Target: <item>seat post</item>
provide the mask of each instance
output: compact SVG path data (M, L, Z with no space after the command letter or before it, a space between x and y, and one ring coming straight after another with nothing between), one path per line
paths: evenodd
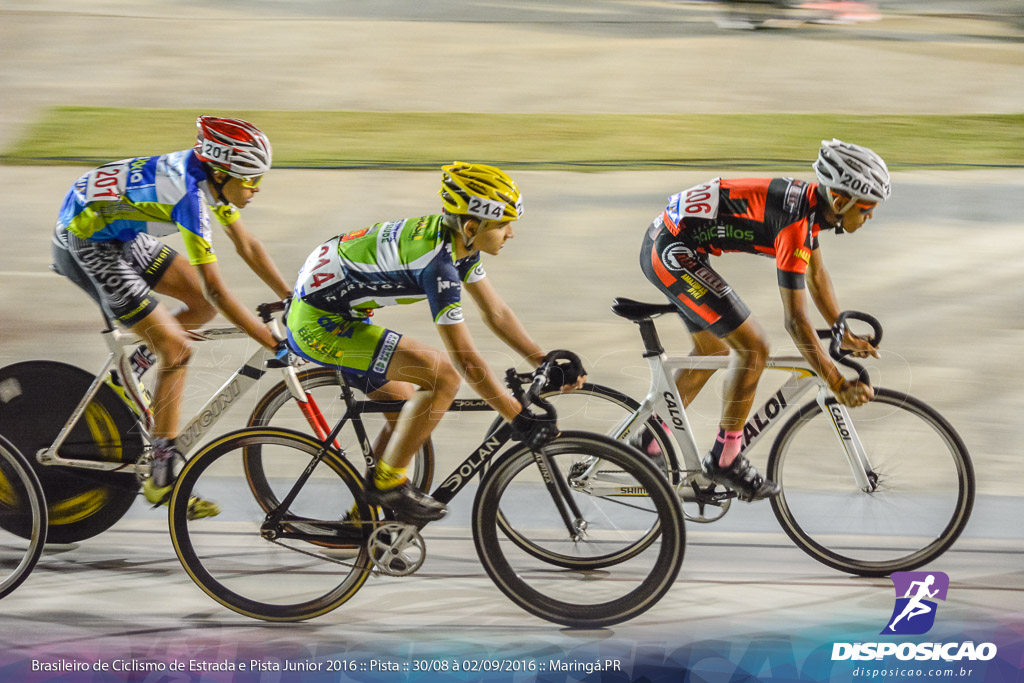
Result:
M664 349L657 333L653 319L649 317L636 321L639 327L641 336L645 347L644 358L656 357L664 353Z

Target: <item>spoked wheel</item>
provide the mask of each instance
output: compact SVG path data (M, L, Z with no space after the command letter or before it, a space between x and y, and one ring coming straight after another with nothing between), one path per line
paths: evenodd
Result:
M207 594L225 606L246 616L273 621L298 621L324 614L350 599L366 580L370 567L366 543L377 517L376 509L364 503L359 474L333 451L327 452L292 501L280 525L266 525L267 511L245 483L246 459L259 455L266 483L276 500L284 500L302 474L321 450L320 443L296 431L269 428L249 428L230 433L208 444L187 463L176 483L170 507L171 536L175 551L189 575ZM189 520L187 501L197 494L220 505L221 511L218 517Z
M94 379L93 375L75 366L51 361L29 361L0 368L0 430L33 466L41 484L49 509L49 529L46 540L51 543L71 543L97 535L121 519L136 499L140 484L132 471L118 473L39 464L34 457L39 450L51 445ZM68 458L133 464L143 453L143 439L134 415L112 389L102 384L98 392L61 447L60 455Z
M282 381L273 386L260 400L249 419L249 427L261 427L268 426L292 429L309 434L314 433L307 419ZM317 407L323 416L328 430L334 427L347 410L335 370L325 367L316 367L296 373L305 391L311 395ZM408 469L408 477L420 490L429 491L433 479L434 457L432 444L429 438L416 454ZM337 439L340 450L348 455L352 462L362 462L362 450L353 425L350 421L343 428ZM247 476L255 494L260 496L265 487L261 464L257 459L250 459L247 464ZM362 418L369 440L373 441L385 422L384 413L364 413ZM353 388L357 400L365 400L365 395ZM273 506L274 501L268 501L268 505Z
M684 528L678 498L666 479L651 464L638 460L634 451L606 437L580 432L566 432L543 449L550 466L549 475L560 481L558 501L552 496L532 452L520 445L504 455L485 473L474 504L473 531L478 554L489 576L508 597L532 614L560 624L590 628L606 626L635 617L654 605L670 588L680 568L684 549ZM599 461L606 469L604 478L592 478L584 484L565 473L580 461ZM568 512L568 526L560 511L560 503Z
M923 402L899 392L875 387L875 400L849 411L851 425L843 422L833 398L826 402L830 412L824 413L816 402L808 403L782 429L769 456L767 476L781 485L781 494L772 499L772 506L783 529L802 550L829 567L864 576L884 576L896 571L908 571L935 559L951 546L966 526L973 506L975 483L971 461L962 439L944 418ZM844 438L859 438L870 464L868 491L858 488L851 473L851 465L836 433L836 426Z
M569 393L547 392L541 396L557 410L559 427L610 435L633 413L639 408L639 403L625 394L600 385L585 384L582 388ZM652 525L645 534L637 536L632 546L620 546L601 553L596 547L591 547L587 553L558 554L536 544L527 536L520 533L500 509L497 520L505 536L524 551L545 562L569 568L598 568L624 561L645 550L658 534L657 518L651 518ZM652 416L645 423L634 428L626 441L637 449L633 452L635 457L648 461L674 483L678 481L680 474L674 445L660 419ZM615 466L585 458L574 461L567 457L561 457L554 462L570 480L584 476L601 486L614 481L618 475ZM492 431L501 423L499 418L491 426Z
M0 436L0 598L9 594L27 578L37 563L45 544L47 528L47 512L41 486L30 464L10 442Z

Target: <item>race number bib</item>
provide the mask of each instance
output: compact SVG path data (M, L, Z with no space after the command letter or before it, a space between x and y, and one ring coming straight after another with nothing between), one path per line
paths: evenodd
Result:
M705 183L688 189L671 197L667 209L670 217L677 225L686 218L696 218L710 220L714 220L717 216L719 208L719 197L720 177Z
M97 201L116 201L124 192L127 167L123 162L104 166L93 170L87 176L85 192L85 199L86 203Z
M317 291L326 286L336 284L344 277L341 262L336 258L337 240L331 240L321 246L308 257L300 272L297 283L297 289L300 295L307 295Z

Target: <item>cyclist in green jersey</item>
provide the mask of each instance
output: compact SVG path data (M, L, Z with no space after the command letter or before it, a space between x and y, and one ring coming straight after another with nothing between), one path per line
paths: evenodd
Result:
M410 484L404 471L454 399L462 378L493 408L512 423L515 437L534 443L557 433L550 421L528 415L495 376L477 350L463 317L461 295L463 286L477 304L489 329L535 368L546 356L486 277L480 258L481 252L496 256L513 234L512 223L523 215L519 189L509 175L490 165L457 163L443 167L441 194L443 213L379 223L364 229L334 237L313 250L300 271L287 317L289 347L298 355L324 365L339 367L349 382L376 400L406 400L402 412L388 416L388 423L378 437L375 452L383 454L375 469L368 473L366 485L369 502L391 508L398 516L417 521L443 517L447 508ZM373 310L388 305L412 303L428 299L432 317L447 353L369 321ZM564 367L563 376L554 382L567 390L582 385L584 377Z

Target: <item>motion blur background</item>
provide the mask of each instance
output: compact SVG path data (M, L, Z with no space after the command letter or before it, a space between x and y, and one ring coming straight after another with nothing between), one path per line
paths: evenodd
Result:
M874 313L886 327L882 358L873 363L876 383L909 392L932 404L959 429L974 457L980 497L968 534L1005 540L1013 554L1024 546L1004 521L1024 513L1020 469L1024 405L1024 307L1020 306L1024 139L1024 14L1020 0L879 0L851 20L834 7L643 0L318 0L124 1L0 0L0 240L0 364L45 357L97 369L104 358L98 311L78 289L48 271L50 234L63 196L78 174L105 160L184 149L192 142L194 114L246 111L270 133L281 168L269 174L244 218L287 274L295 273L313 246L337 233L438 209L439 166L455 158L505 165L522 188L526 213L500 257L485 259L487 273L544 348L567 347L583 355L593 379L639 397L648 385L635 326L609 313L613 296L658 300L636 264L642 232L672 194L711 177L786 174L808 179L821 137L865 131L849 141L873 146L893 167L893 197L856 236L821 235L821 247L842 306ZM596 114L762 115L757 121L735 118L688 131L700 151L652 138L654 128L626 123L585 149L589 162L570 172L581 146L567 147L566 137ZM772 260L735 255L714 262L771 335L774 352L794 352L784 326ZM249 353L226 342L198 352L189 379L193 408ZM217 234L214 241L230 287L253 306L271 295ZM454 115L556 114L563 134L539 135L530 116L500 118L484 136L466 141ZM374 320L435 345L439 343L424 305L380 310ZM101 145L82 152L76 111L51 112L66 106L117 108L100 128ZM459 422L442 427L437 450L444 472L480 433ZM184 109L156 149L136 124L148 115L119 108ZM692 417L704 443L711 439L721 405L713 386L696 402ZM515 361L469 310L467 317L478 344L499 372ZM435 113L425 134L381 133L387 114ZM324 131L325 112L380 112L380 120ZM30 594L32 581L4 603L31 615L23 623L33 634L32 607L57 598ZM667 319L660 325L666 346L682 354L691 346L680 322ZM1018 567L983 580L1020 587ZM186 582L166 548L162 551L168 575ZM978 595L995 606L1018 598L1016 593ZM876 118L922 114L937 116L931 123ZM246 404L223 429L241 426L252 404ZM48 629L74 624L58 610ZM811 619L799 606L786 618ZM733 28L736 17L757 27ZM803 141L775 148L780 138ZM376 134L381 151L364 142ZM424 158L427 142L438 156Z
M66 188L86 167L114 158L186 148L193 133L191 112L282 110L299 112L269 129L278 159L305 166L296 144L319 165L333 165L316 154L340 137L357 142L375 128L314 128L322 111L435 112L437 158L424 160L399 131L385 139L390 157L370 149L336 164L357 170L284 170L271 173L244 220L268 244L283 272L294 273L312 247L333 234L387 219L436 211L437 171L399 171L405 158L426 169L450 160L445 143L465 157L475 152L443 114L564 114L565 131L589 114L836 114L837 137L854 122L866 125L868 140L895 170L893 198L857 236L822 235L822 248L842 305L880 316L887 332L877 382L910 391L935 405L961 430L977 461L981 490L1016 495L1023 371L1014 358L1024 342L1016 254L1022 243L1019 208L1024 172L997 152L1021 148L1020 120L986 127L974 149L962 151L953 144L971 129L941 128L906 151L900 140L917 133L913 125L872 128L870 115L1024 113L1023 3L991 0L881 1L873 21L808 23L809 10L782 4L599 0L593 2L452 0L182 2L7 2L0 3L0 147L8 165L0 166L4 248L0 261L1 363L37 357L64 358L91 368L102 360L96 311L73 285L48 272L50 230ZM646 387L635 329L608 313L612 296L657 299L636 265L640 233L672 193L713 176L791 174L807 178L824 127L788 121L746 131L742 118L695 137L710 153L659 144L648 129L618 130L620 148L592 152L602 172L564 173L515 152L531 139L530 121L511 117L487 132L487 161L507 166L523 187L526 214L501 258L486 260L489 274L544 347L567 346L587 357L593 378L638 395ZM40 136L35 127L53 106L185 108L165 150L133 138L142 115L126 114L99 134L109 144L74 164L74 146L84 134L72 112ZM771 260L736 255L715 262L784 352L788 348ZM231 286L253 305L268 294L222 239L215 242ZM422 306L380 311L377 320L432 343L438 341ZM208 391L218 373L240 361L245 350L217 350L238 357L193 369L194 392ZM768 18L757 31L723 30L720 19L736 9ZM477 340L499 370L512 359L469 314ZM664 322L665 343L683 353L690 347L680 324ZM778 165L763 150L784 135L799 142ZM630 136L655 152L655 166L629 157ZM59 152L34 161L21 143L32 137ZM552 135L547 162L579 158ZM714 424L720 407L711 391L695 407ZM915 164L926 153L946 164ZM737 151L734 139L752 140Z

